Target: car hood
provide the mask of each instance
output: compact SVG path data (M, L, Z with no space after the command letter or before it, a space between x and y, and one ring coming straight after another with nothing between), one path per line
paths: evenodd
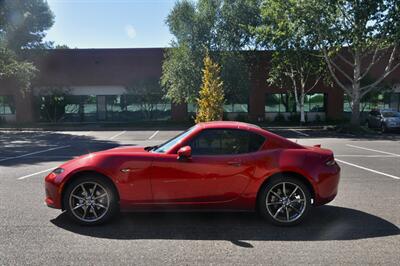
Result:
M125 153L136 153L138 154L143 153L147 154L148 153L145 149L145 147L135 146L121 146L114 148L110 149L91 153L82 155L75 158L66 162L59 167L63 167L62 168L69 166L74 166L82 164L86 164L96 158L101 157L106 157L109 155L113 156L113 154L117 155Z
M120 146L115 148L114 148L98 152L96 153L101 153L118 152L145 152L145 147L139 146Z

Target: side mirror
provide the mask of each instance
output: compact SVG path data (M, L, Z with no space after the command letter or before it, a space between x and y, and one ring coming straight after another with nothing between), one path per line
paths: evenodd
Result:
M177 155L178 153L178 158L176 159L180 160L184 159L186 160L191 159L192 151L191 152L191 147L189 146L185 146L183 147L182 147L178 150Z

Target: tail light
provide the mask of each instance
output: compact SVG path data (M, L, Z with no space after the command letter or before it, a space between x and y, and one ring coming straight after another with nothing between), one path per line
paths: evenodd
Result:
M336 163L335 159L332 157L328 159L325 163L327 166L334 166Z

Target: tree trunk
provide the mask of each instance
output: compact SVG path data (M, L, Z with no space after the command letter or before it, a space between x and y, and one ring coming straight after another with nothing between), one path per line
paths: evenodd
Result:
M359 81L361 70L361 61L359 51L355 52L355 56L353 78L352 91L351 100L352 98L351 105L352 109L351 120L351 125L355 126L359 126L360 124L360 81Z
M353 94L351 104L352 111L351 118L351 125L355 126L359 126L360 124L360 94L359 89L355 88L353 88Z
M300 123L303 124L305 123L305 119L304 104L304 100L305 96L303 92L300 96Z

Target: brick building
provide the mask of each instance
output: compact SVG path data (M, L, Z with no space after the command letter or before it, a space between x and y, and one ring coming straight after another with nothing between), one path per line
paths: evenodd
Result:
M66 49L47 51L46 55L37 60L36 64L40 72L28 92L23 92L14 84L10 81L1 81L0 86L0 118L7 121L24 123L54 120L58 122L120 122L154 120L186 121L195 110L195 106L191 104L174 105L168 102L162 98L162 92L157 85L162 73L163 48L151 48L147 49ZM245 102L233 102L228 100L224 109L227 119L247 119L251 121L274 120L278 117L288 119L295 111L294 100L287 90L268 86L266 80L270 56L269 52L248 52L252 61L250 87ZM338 88L330 88L321 84L307 95L305 108L308 120L333 120L342 119L349 110L343 91ZM364 111L377 107L391 108L399 111L400 97L400 67L385 80L385 85L393 88L392 92L378 97L374 103L364 103ZM50 94L58 94L64 98L61 106L51 109L52 114L46 113L42 106L49 104L48 99ZM371 70L372 77L382 71L383 67L378 65ZM139 90L133 89L138 86Z

